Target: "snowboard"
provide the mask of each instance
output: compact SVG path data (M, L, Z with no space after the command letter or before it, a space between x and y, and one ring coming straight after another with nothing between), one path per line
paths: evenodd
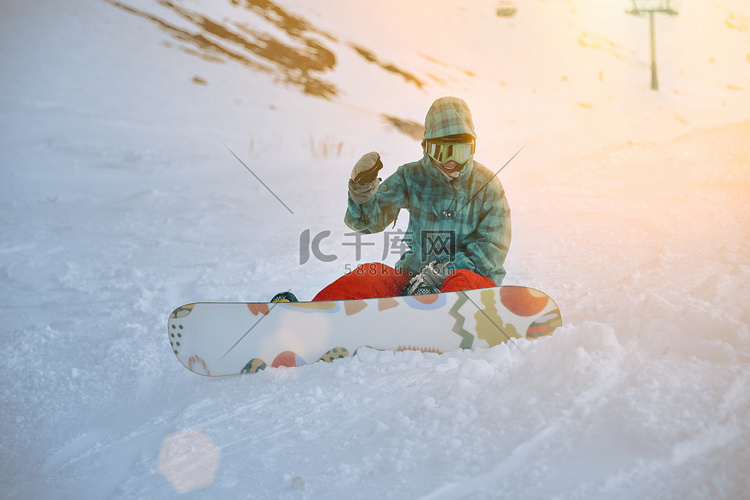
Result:
M416 350L439 353L462 349L487 348L519 338L535 338L552 334L562 323L560 311L554 301L544 293L532 288L517 286L497 287L427 295L319 302L233 303L205 302L184 305L174 310L168 319L168 335L174 354L185 367L198 374L209 376L222 376L257 372L268 367L299 366L318 361L329 362L352 355L361 347L385 350Z

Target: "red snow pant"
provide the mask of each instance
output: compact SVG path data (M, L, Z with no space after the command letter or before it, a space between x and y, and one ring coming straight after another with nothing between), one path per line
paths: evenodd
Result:
M367 263L359 266L351 272L341 277L323 289L314 297L312 301L325 301L372 298L392 297L401 295L401 291L412 278L410 274L396 270L391 267L381 263ZM491 287L497 286L493 280L466 269L458 269L447 277L440 288L440 292L446 292Z

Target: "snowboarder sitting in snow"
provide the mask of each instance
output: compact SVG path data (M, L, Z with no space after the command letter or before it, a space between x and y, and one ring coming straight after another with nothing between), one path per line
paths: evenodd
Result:
M394 269L382 263L364 264L329 285L316 295L315 301L371 298L424 294L499 286L505 275L504 264L511 238L510 213L503 187L494 173L473 159L476 143L476 135L470 110L463 100L453 97L444 97L434 102L425 118L424 154L421 160L403 165L383 182L377 176L382 166L378 153L372 152L364 155L354 166L349 183L349 195L345 223L352 229L366 233L380 232L394 222L402 208L409 211L408 236L409 250L403 254Z

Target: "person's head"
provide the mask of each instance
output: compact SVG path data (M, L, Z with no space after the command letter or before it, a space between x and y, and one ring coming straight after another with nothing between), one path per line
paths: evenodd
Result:
M454 97L444 97L435 101L430 108L425 119L425 133L422 145L432 163L450 177L457 177L461 169L472 157L475 151L476 137L472 116L467 104L461 99Z

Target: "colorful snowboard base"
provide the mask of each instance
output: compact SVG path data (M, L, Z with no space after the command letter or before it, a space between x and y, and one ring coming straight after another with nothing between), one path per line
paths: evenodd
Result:
M318 361L330 362L353 355L362 346L383 350L415 350L440 353L458 349L489 347L517 338L534 338L552 334L562 323L559 307L546 294L527 287L506 286L431 295L325 302L267 303L196 303L179 307L170 315L168 326L170 341L174 353L183 365L195 373L211 376L253 373L268 367L295 367Z

